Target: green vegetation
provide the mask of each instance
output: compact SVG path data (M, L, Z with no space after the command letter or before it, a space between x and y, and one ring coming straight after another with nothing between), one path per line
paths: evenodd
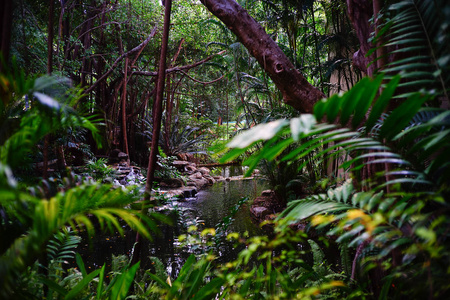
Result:
M442 0L373 1L368 5L357 5L352 1L238 1L242 14L247 11L254 19L233 17L238 8L232 0L175 1L172 5L165 78L161 115L153 97L158 94L156 83L163 30L164 11L169 9L156 1L102 1L7 0L2 5L0 84L0 299L442 299L450 297L449 197L450 193L450 116L449 109L450 57L450 4ZM260 172L273 189L273 207L285 207L281 213L272 212L261 224L268 234L256 237L229 231L236 214L252 205L252 199L242 198L214 228L205 228L204 221L184 210L183 204L155 192L150 200L151 184L124 187L111 184L121 170L136 170L152 179L175 180L178 185L186 180L175 160L214 164L242 162L247 176ZM171 217L157 211L174 206L182 235L172 242L185 251L180 268L169 272L164 260L151 256L149 266L143 266L148 255L142 253L140 238L155 240L164 225L173 223ZM131 252L111 257L112 262L89 267L80 246L91 243L100 232L118 238L139 233ZM255 19L267 33L252 41L244 34L256 28ZM149 162L151 141L158 141L152 153L158 157L154 167ZM224 247L237 249L231 258L222 256ZM225 17L220 4L227 6Z

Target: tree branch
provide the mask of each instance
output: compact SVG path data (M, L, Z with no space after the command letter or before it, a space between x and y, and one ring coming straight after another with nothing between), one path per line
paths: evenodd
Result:
M181 71L179 71L195 82L200 83L205 85L213 83L218 81L224 78L225 74L218 78L214 80L207 82L203 82L194 78L187 74L187 72Z
M188 65L166 69L166 74L177 72L180 72L184 70L188 70L196 67L208 61L209 61L216 56L224 54L227 50L222 50L224 51L219 52L204 59L195 63ZM149 76L157 76L158 74L157 72L143 71L133 71L130 76L136 75Z
M157 31L157 27L155 26L150 34L146 40L145 40L139 45L127 52L119 56L108 71L101 76L98 80L87 89L86 88L85 93L89 93L93 90L94 90L97 85L102 81L106 79L113 71L117 66L122 59L140 50L145 47L154 36L155 35ZM131 76L133 73L129 75Z
M244 8L242 8L235 0L201 0L208 10L221 20L238 38L241 42L257 60L261 66L271 78L283 95L284 101L287 104L302 112L311 113L315 103L325 96L320 90L310 84L306 79L294 66L276 43L265 31L260 24L253 19Z

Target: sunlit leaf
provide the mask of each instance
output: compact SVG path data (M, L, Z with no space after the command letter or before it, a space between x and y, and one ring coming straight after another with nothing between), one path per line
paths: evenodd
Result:
M248 146L257 141L262 140L268 140L275 136L284 127L289 124L289 120L282 119L274 121L268 123L260 124L238 135L230 142L226 145L230 148L238 148L242 149Z

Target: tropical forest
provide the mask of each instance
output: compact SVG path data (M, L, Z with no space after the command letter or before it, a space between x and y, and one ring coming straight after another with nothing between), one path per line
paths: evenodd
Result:
M1 0L0 9L0 299L322 299L450 299L450 2L445 0Z

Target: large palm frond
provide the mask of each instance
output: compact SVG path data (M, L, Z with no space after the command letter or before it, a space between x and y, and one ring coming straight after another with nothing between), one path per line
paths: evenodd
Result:
M293 161L298 160L315 151L314 160L325 161L329 158L347 156L347 160L338 166L353 175L353 183L357 185L355 192L352 186L346 185L322 195L314 195L307 198L291 202L280 218L284 225L292 224L313 216L313 224L325 226L333 223L339 225L328 233L339 236L338 241L348 242L352 245L359 245L365 242L370 242L372 246L383 246L378 256L385 256L399 247L407 248L406 253L414 248L416 241L421 240L431 224L426 223L427 218L437 218L447 206L443 202L450 179L450 160L447 154L450 149L450 116L448 111L436 110L431 119L411 126L410 121L418 115L423 104L431 98L428 94L414 93L401 105L385 117L384 112L401 78L395 76L384 88L380 96L376 96L383 80L382 75L372 80L368 78L363 79L345 94L333 96L316 104L313 115L305 115L289 120L281 120L259 125L234 138L228 145L232 149L223 157L223 161L235 158L261 141L265 141L263 147L243 163L249 166L249 175L262 159L268 160ZM362 171L373 166L380 166L371 178L366 178L365 184L357 178L363 178ZM301 143L286 155L281 153L295 142ZM445 233L441 239L432 239L436 247L449 235ZM448 222L440 218L440 224L434 228L444 228ZM325 117L329 123L316 123ZM428 165L417 163L424 160L430 161ZM300 173L306 164L302 164L299 169ZM407 149L405 153L395 149ZM383 122L379 121L383 115Z
M446 171L433 168L425 169L411 163L406 157L418 156L422 160L436 156L441 158L443 150L450 146L447 141L448 133L444 128L449 125L448 112L443 110L435 110L436 116L424 123L407 128L411 119L415 117L425 102L431 99L429 95L419 93L413 94L400 106L389 114L380 125L378 121L384 112L400 80L398 76L392 79L385 87L381 95L376 98L377 92L381 85L383 77L379 76L373 80L366 78L362 80L351 90L345 94L333 96L316 104L313 115L305 115L289 120L283 119L257 126L243 134L234 138L228 145L232 150L222 157L222 162L235 158L260 141L264 140L266 144L262 150L243 163L250 167L246 174L250 174L262 159L272 160L277 157L282 161L297 160L316 150L320 150L325 143L329 145L317 153L315 158L327 159L345 154L350 155L351 159L339 166L345 169L349 168L356 172L368 164L391 164L390 180L385 185L396 184L401 177L402 182L408 182L414 179L416 183L430 183L427 179L431 179L438 171L442 182L449 178L441 175L447 173L448 166L440 164ZM279 157L282 152L295 142L301 142L301 144L285 156ZM409 147L405 158L396 152L395 148L405 148L409 142ZM323 118L327 118L328 123L316 123ZM377 135L373 136L374 128L377 128ZM395 168L400 168L402 172L394 172ZM375 159L366 161L367 156ZM363 123L363 130L358 130ZM410 143L415 143L414 148Z
M385 41L383 46L388 47L391 57L391 62L387 64L383 72L390 74L402 73L403 81L400 85L402 93L399 97L407 95L413 91L415 87L420 86L430 91L434 90L439 95L444 95L448 102L448 95L450 80L450 50L448 46L450 42L448 31L450 25L449 14L450 5L448 1L412 0L404 0L390 5L385 15L388 19L381 29L378 38Z
M12 240L0 257L0 266L1 290L8 294L14 280L15 276L32 264L41 254L46 244L62 227L69 226L75 230L86 230L92 237L95 228L94 224L99 223L100 229L116 231L123 235L124 229L119 219L123 220L133 229L139 232L147 238L152 238L148 230L159 231L154 218L165 219L156 214L148 216L124 207L137 200L137 192L121 188L113 189L110 185L90 184L84 184L73 188L65 192L61 192L46 201L21 191L15 186L10 172L7 172L7 168L0 168L3 172L0 175L2 185L0 191L0 205L9 219L29 224L24 234Z

